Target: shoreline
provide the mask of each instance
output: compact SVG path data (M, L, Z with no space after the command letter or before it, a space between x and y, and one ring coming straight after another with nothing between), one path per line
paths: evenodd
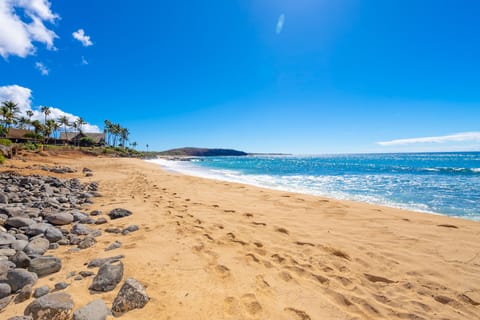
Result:
M144 308L126 313L121 319L257 319L429 319L434 315L439 318L472 319L480 312L480 246L478 242L480 224L467 220L288 192L277 191L235 183L211 180L166 172L159 166L142 160L63 156L12 161L17 168L11 168L23 174L50 174L21 168L33 163L67 165L80 170L85 166L93 170L93 177L81 177L82 182L98 182L101 195L86 211L100 210L106 213L117 207L129 208L134 214L123 219L111 221L105 226L122 228L134 223L139 225L140 230L125 236L102 233L95 246L76 253L62 247L52 252L65 262L61 271L38 281L38 285L50 285L59 281L67 281L70 285L64 290L74 296L75 310L98 298L103 298L109 307L117 291L93 295L88 292L89 281L65 280L68 273L85 269L84 264L92 259L124 254L125 278L134 277L144 284L151 300ZM1 315L7 318L21 314L29 301L22 304L11 304ZM116 239L122 242L122 248L107 253L103 250ZM64 174L63 178L78 177L78 174Z
M185 170L172 168L156 161L159 160L170 162L180 162L175 159L162 159L150 159L142 160L148 163L152 163L156 165L160 168L165 171L198 178L204 179L234 183L275 191L297 193L295 194L312 196L339 201L350 201L355 203L372 205L386 208L403 210L409 212L413 212L447 217L476 222L480 222L480 216L472 218L466 218L465 216L455 215L451 215L444 213L431 211L427 210L417 209L401 203L397 203L377 201L378 202L372 201L349 198L347 194L343 197L326 194L316 193L307 189L300 190L293 188L278 186L267 186L257 183L237 180L232 178L230 179L219 175L215 175L209 172L208 168L197 167L193 170ZM183 159L180 163L184 163Z

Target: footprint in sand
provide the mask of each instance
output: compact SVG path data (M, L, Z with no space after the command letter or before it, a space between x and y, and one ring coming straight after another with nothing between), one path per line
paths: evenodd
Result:
M242 296L241 299L243 309L248 315L257 317L261 314L263 310L261 305L257 300L255 295L250 293Z
M296 319L303 320L311 320L311 317L305 312L294 308L288 307L289 308L285 308L284 311L295 316Z

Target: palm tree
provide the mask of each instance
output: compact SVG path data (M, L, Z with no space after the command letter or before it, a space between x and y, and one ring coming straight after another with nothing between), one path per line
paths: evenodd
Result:
M44 143L48 143L47 142L52 134L54 132L57 125L54 119L48 119L45 124L44 129Z
M44 126L37 120L35 120L31 122L32 127L33 125L35 136L35 142L37 142L37 138L39 135L39 133L44 131Z
M149 145L150 144L146 144L146 147L148 153Z
M29 119L23 116L19 118L17 122L18 124L18 128L21 129L25 129L25 127L31 123Z
M10 100L8 101L3 101L1 107L0 106L0 111L3 117L3 121L8 133L8 130L11 125L16 123L16 118L20 111L20 110L17 104Z
M131 143L132 148L135 150L136 146L138 145L136 141L135 141Z
M63 125L65 137L66 141L68 142L69 139L68 138L67 127L71 125L70 124L68 117L64 115L65 116L61 116L57 121L58 121L58 124Z
M32 116L33 118L34 112L31 110L27 110L26 113L27 117L28 116L29 123L31 126L32 120Z
M128 142L129 130L126 128L120 128L120 136L124 150L126 146L126 144L127 140Z
M112 126L112 122L108 120L105 120L104 123L104 132L106 136L106 141L107 145L110 145L111 132Z
M78 131L79 134L83 133L82 132L82 126L86 123L83 118L79 117L74 121L74 126ZM80 146L80 138L78 138L77 141L77 145Z
M47 116L51 114L51 108L47 106L42 106L40 110L41 110L41 111L44 115L44 124L46 125L47 120Z

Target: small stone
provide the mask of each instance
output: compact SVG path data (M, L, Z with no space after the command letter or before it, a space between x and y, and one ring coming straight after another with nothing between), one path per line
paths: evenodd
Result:
M9 320L33 320L33 318L29 316L15 316L8 319Z
M122 230L119 228L114 228L110 227L110 228L105 229L105 232L110 233L118 234L122 233Z
M1 311L7 307L13 299L13 296L7 296L7 297L0 299L0 311Z
M13 263L14 263L17 268L28 268L30 264L31 260L24 251L17 251L15 254L8 259Z
M78 223L72 227L71 232L72 234L81 235L87 235L91 233L92 233L93 230L89 228L86 225Z
M91 247L96 244L96 239L94 237L88 236L87 236L78 244L78 248L81 249L85 249Z
M44 285L44 286L39 287L35 289L33 294L34 298L39 298L49 293L50 290L48 286Z
M84 278L89 277L94 275L94 273L90 271L80 271L79 274L80 275Z
M61 246L57 243L50 243L49 246L49 250L55 250L59 248Z
M14 240L15 242L16 238L10 234L6 232L0 232L0 246L6 245L10 245Z
M128 210L120 208L115 208L117 209L114 209L108 214L109 216L112 220L115 219L126 217L132 215L132 212Z
M31 256L36 255L42 255L48 250L49 246L49 242L47 239L43 238L37 238L33 240L25 247L24 251L27 255Z
M65 282L59 282L54 285L54 289L57 291L63 290L67 288L69 285Z
M9 270L7 274L7 279L6 283L10 285L12 292L16 292L21 289L27 285L35 285L38 279L38 277L36 274L23 269L12 269L14 270Z
M34 259L30 261L29 271L36 273L40 277L46 276L57 272L61 269L62 265L61 260L55 257L51 256L45 256L39 257Z
M102 214L102 212L98 210L95 210L91 212L90 215L93 216L97 216Z
M74 277L74 280L77 281L83 280L83 277L80 275L78 275Z
M123 276L123 269L124 269L122 261L117 261L102 265L99 270L97 274L94 278L90 289L94 291L98 291L107 292L113 290L118 284L121 280Z
M143 285L136 280L132 278L128 278L122 286L112 305L112 314L116 317L120 316L125 313L132 310L136 309L140 309L144 307L148 302L149 298Z
M122 245L122 243L121 242L117 240L118 241L116 241L108 246L105 250L106 251L108 251L116 249L121 247Z
M67 279L75 276L76 275L76 271L72 271L68 273L66 277Z
M66 225L72 223L74 219L72 215L66 212L59 212L47 216L46 219L51 223L55 225Z
M66 293L62 292L48 294L37 299L30 303L25 310L24 315L28 316L32 316L34 320L70 320L72 316L73 312L73 307L74 303L70 295Z
M16 252L16 250L12 249L0 249L0 256L10 257L14 255Z
M101 217L99 218L95 221L96 226L97 225L99 225L104 224L108 222L106 218L105 217Z
M62 238L63 240L63 234L60 229L59 229L55 227L48 227L45 231L44 236L45 234L45 237L49 242L54 243L60 241Z
M99 299L91 302L85 306L79 309L74 312L73 320L105 320L108 315L109 315L109 311L103 300Z
M17 251L23 251L28 244L29 242L26 240L15 240L11 245L12 249L13 249Z
M14 302L17 304L25 301L29 299L32 295L32 285L26 285L20 290L15 298Z
M2 299L10 295L12 290L11 289L10 285L9 285L6 283L0 283L0 299Z
M118 256L114 256L105 258L99 258L92 260L88 263L87 268L93 268L100 267L105 264L107 263L114 262L118 260L122 259L126 256L122 255L116 255Z
M25 217L12 217L6 220L5 224L7 226L16 228L27 227L35 223L32 219Z

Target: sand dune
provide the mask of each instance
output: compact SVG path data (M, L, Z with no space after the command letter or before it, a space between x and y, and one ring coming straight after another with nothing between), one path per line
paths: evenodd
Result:
M95 174L83 181L99 181L102 195L87 211L100 210L105 213L114 208L120 207L132 210L134 215L96 227L139 225L141 230L125 236L104 233L94 247L78 252L70 252L63 246L54 253L63 259L63 269L51 277L40 279L37 286L64 281L71 271L87 270L85 264L93 258L124 254L125 277L133 276L145 285L151 300L144 309L128 312L121 319L437 319L478 319L480 312L480 223L364 204L269 190L237 184L179 175L162 171L158 166L138 160L59 156L51 158L41 157L33 161L56 163L81 169L88 166ZM110 306L119 288L110 293L91 295L88 291L91 279L76 281L69 277L67 292L74 296L76 309L100 297ZM0 318L22 314L28 302L9 306ZM123 243L122 248L107 252L103 250L116 239ZM13 161L15 167L26 167L30 162ZM15 169L26 174L32 170ZM81 174L69 174L62 177L73 177Z

